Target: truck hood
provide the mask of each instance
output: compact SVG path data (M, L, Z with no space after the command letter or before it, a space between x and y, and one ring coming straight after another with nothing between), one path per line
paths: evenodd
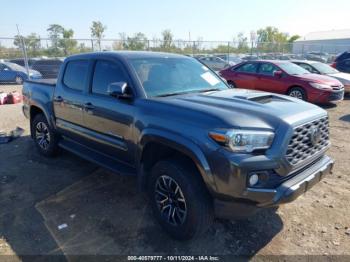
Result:
M336 79L329 76L316 74L305 74L303 75L294 75L294 77L296 77L304 81L320 83L320 84L324 84L332 86L338 86L342 84Z
M211 120L216 119L220 119L221 128L243 128L266 129L277 129L280 124L284 123L289 125L296 126L301 124L327 115L326 111L315 105L288 96L242 89L227 89L227 90L168 97L153 99L172 107L164 109L169 111L168 117L175 117L180 113L179 121L190 121L197 124L201 124L205 125L206 120L212 124L219 124L215 121L211 121L205 118L209 116ZM183 109L181 113L173 107L179 107ZM169 113L174 111L174 114Z

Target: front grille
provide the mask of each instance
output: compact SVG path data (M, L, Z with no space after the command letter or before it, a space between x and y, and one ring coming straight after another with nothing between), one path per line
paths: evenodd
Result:
M326 148L329 144L329 125L328 116L323 118L319 119L303 125L298 127L294 129L294 133L289 143L288 148L286 154L286 159L291 165L295 165L299 164L303 161L315 155L319 152ZM312 137L312 131L318 129L320 133L318 141L313 141Z
M333 85L331 86L333 90L340 90L344 87L341 85Z

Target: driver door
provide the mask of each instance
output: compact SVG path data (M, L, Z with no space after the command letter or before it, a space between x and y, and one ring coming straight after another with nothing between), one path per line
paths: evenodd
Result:
M260 63L258 71L258 80L256 85L256 89L262 91L276 93L285 94L286 90L285 91L286 88L283 80L283 76L275 76L274 73L276 71L282 71L280 68L275 65L271 63Z
M124 163L132 165L134 162L134 157L135 147L133 142L133 129L135 109L132 99L120 99L113 97L108 94L108 87L111 83L120 82L126 82L130 88L130 78L119 61L111 60L96 60L94 64L94 70L90 89L86 100L85 109L83 113L84 124L91 136L95 138L90 143L90 147L111 157Z

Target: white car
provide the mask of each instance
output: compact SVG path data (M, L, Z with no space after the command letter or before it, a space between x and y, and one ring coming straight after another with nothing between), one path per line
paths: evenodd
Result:
M327 64L319 62L313 61L301 61L297 60L299 61L291 61L294 63L302 67L312 73L326 75L335 78L341 82L344 86L345 92L350 93L350 74L341 72Z

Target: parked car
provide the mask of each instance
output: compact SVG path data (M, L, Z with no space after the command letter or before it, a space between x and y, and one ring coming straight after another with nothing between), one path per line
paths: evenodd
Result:
M327 112L321 108L297 99L281 95L243 90L231 89L212 71L193 58L173 54L150 52L104 52L76 55L66 59L57 80L35 81L25 81L23 91L24 98L23 112L30 122L31 135L39 152L46 156L52 156L61 147L120 174L137 176L140 188L147 191L155 218L167 233L178 240L190 239L206 231L216 217L228 218L249 216L262 209L293 201L327 175L333 169L333 160L324 153L330 147Z
M334 62L339 62L343 60L350 59L350 52L348 51L346 51L340 54L335 58Z
M336 61L330 65L332 66L332 67L340 71L341 72L350 73L350 59L346 59L344 60Z
M255 55L246 55L245 57L244 55L241 59L245 61L251 61L258 60L261 58L259 56Z
M40 72L45 79L57 78L60 68L63 62L63 59L41 59L39 60L34 62L31 68Z
M240 63L243 61L240 57L232 55L222 54L216 56L222 59L228 63L228 64L232 66Z
M327 63L329 58L329 54L324 52L310 52L305 55L306 60L317 61L325 63Z
M16 58L18 59L13 59L9 60L9 62L17 64L23 67L25 67L25 60L22 58ZM36 58L29 58L28 61L28 66L31 68L36 61L38 61L38 59Z
M302 67L310 72L314 74L328 75L329 76L335 78L341 82L344 86L345 92L350 92L350 74L348 73L343 73L333 68L327 64L319 62L311 61L294 61L292 62Z
M245 88L289 95L303 100L315 103L326 103L332 101L336 101L343 100L344 90L342 83L335 79L327 76L312 74L303 68L288 61L273 61L254 61L242 63L236 66L221 71L220 74L233 87Z
M21 84L23 83L23 81L28 79L28 75L26 70L25 68L14 63L8 62L3 62L1 63L0 64L0 82L12 83ZM29 75L31 79L38 79L42 78L41 74L38 72L34 70L29 70Z
M217 71L221 70L230 66L230 64L224 60L218 57L214 56L209 56L205 57L199 58L199 62L200 61L204 64L210 68L215 71Z

